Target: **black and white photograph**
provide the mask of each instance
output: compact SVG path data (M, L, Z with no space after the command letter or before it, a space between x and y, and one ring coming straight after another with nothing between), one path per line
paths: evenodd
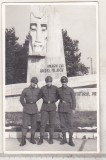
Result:
M99 55L98 32L98 2L70 2L57 3L5 3L2 5L3 25L3 32L2 30L3 38L3 80L4 78L3 91L3 147L4 153L15 154L49 154L54 153L59 154L96 153L100 153L99 116Z

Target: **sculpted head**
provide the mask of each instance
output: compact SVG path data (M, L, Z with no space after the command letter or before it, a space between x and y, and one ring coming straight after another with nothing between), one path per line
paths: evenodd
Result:
M47 47L47 15L46 15L40 11L36 12L31 12L30 23L30 38L29 43L30 47L29 45L30 49L29 53L30 55L34 55L45 56L46 55Z

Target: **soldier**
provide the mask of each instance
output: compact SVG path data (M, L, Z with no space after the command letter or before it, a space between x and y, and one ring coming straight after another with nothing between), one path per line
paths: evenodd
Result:
M26 143L26 136L29 123L30 120L31 123L31 137L30 141L32 144L36 144L36 141L34 139L36 129L37 117L38 110L36 102L37 102L38 98L39 90L40 90L37 85L38 81L37 77L32 77L31 80L31 85L23 90L21 95L20 97L20 101L23 107L23 120L22 135L22 140L20 146L24 146Z
M49 144L53 144L53 137L55 122L56 109L56 105L55 103L58 99L57 95L58 91L56 86L52 85L52 78L51 76L47 76L45 79L46 85L41 88L40 91L39 95L39 99L42 98L43 100L41 111L41 120L40 135L40 139L38 143L38 145L41 145L43 142L44 135L45 129L48 119L49 119L50 130L49 135L50 139L49 137Z
M63 144L67 143L66 136L66 132L68 128L69 136L69 142L68 144L72 146L76 146L75 145L72 140L73 130L73 114L75 110L76 106L76 101L73 89L67 86L68 80L68 78L64 76L62 77L61 78L62 87L59 88L58 91L60 101L58 107L58 111L60 120L60 124L62 132L63 138L60 144L62 145Z

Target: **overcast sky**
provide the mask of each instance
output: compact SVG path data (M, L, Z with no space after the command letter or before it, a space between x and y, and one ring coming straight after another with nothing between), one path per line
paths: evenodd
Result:
M69 36L74 40L79 40L79 48L82 54L81 59L81 60L85 65L89 66L90 62L90 60L86 58L91 57L92 57L93 61L93 65L94 69L96 67L97 49L97 16L97 10L96 3L71 3L67 5L64 4L58 5L55 6L57 11L60 13L62 28L67 30ZM5 20L5 24L6 28L16 27L15 28L16 32L16 36L20 37L19 38L19 43L23 43L25 39L25 38L29 31L30 17L30 8L31 10L30 4L25 5L18 5L14 4L16 5L6 5L5 10L5 15L6 19Z

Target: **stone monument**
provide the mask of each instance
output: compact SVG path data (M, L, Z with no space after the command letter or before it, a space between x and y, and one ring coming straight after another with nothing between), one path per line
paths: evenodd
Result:
M40 81L44 81L44 80L47 75L51 75L54 79L57 79L64 75L65 77L66 75L66 69L64 53L63 42L62 33L62 29L59 15L54 6L45 6L47 7L41 6L33 6L31 10L30 17L30 31L29 48L28 63L27 78L27 82L29 82L32 76L37 76L39 80Z

